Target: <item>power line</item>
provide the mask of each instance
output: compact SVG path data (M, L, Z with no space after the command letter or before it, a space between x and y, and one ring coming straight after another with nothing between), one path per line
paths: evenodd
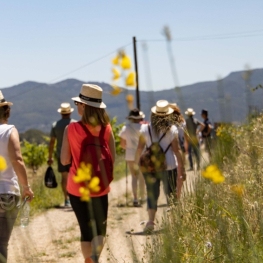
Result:
M250 37L259 36L263 36L263 29L261 30L247 31L231 33L218 34L208 35L198 36L186 37L174 38L170 40L172 41L192 41L205 40L224 39L237 38ZM164 42L167 40L165 39L151 39L147 40L138 40L138 42ZM256 33L260 33L261 34L256 34Z
M47 84L51 84L55 81L69 75L82 69L103 59L115 53L121 49L123 49L132 44L131 42L118 48L113 51L110 52L96 59L81 66L75 69L68 72L57 77L52 79L46 83L42 84L42 83L37 85L26 91L22 92L10 97L10 99L14 98L18 96L23 95L43 85Z

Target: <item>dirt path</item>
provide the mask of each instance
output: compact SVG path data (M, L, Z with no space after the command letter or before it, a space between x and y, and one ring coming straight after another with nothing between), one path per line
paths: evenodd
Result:
M9 247L9 263L33 263L37 262L60 263L68 262L75 263L84 263L80 249L79 238L79 230L75 216L72 209L52 209L31 219L29 226L23 229L19 226L15 227L10 240ZM139 208L127 207L125 195L126 189L126 180L125 178L112 184L109 196L110 201L106 244L103 250L101 257L100 262L116 262L120 263L125 262L133 262L133 255L132 251L136 251L140 262L144 254L144 246L148 237L142 234L143 227L140 223L147 220L146 204ZM157 216L160 222L166 211L166 201L162 190L161 192ZM185 191L191 191L193 183L197 175L192 172L187 175L188 178L184 185ZM130 183L132 178L128 177L128 191L131 191ZM119 204L125 204L121 208ZM133 235L128 234L132 231Z

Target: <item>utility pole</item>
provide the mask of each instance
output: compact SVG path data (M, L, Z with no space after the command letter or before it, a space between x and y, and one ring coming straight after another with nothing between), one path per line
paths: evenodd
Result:
M136 41L136 37L133 37L133 42L134 58L135 69L136 83L136 105L139 110L140 110L140 101L139 86L138 69L137 58Z

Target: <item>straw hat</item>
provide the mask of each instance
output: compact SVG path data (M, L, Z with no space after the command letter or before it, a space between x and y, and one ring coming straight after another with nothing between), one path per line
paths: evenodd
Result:
M99 86L91 84L83 84L78 97L73 97L72 100L75 101L86 104L87 105L98 108L106 108L106 106L102 101L102 93L103 91Z
M189 116L195 115L195 113L193 109L192 108L188 108L186 112L184 113Z
M152 107L151 109L152 113L153 113L160 116L164 116L169 115L175 111L173 109L169 107L169 102L166 100L160 100L156 102L156 106Z
M11 102L6 101L2 93L2 91L0 91L0 107L7 105L11 106L12 105L14 104Z
M73 112L74 110L75 109L71 108L70 103L65 102L63 103L62 103L60 107L57 111L62 114L69 114Z
M138 110L136 107L135 109L131 110L129 114L130 115L125 118L130 119L134 119L136 120L140 119L144 119L145 117L144 113L143 112Z

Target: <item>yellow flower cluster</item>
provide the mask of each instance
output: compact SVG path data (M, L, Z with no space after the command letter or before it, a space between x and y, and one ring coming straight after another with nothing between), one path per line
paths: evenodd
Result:
M114 68L112 68L113 77L112 78L114 82L112 86L113 90L111 91L111 95L116 96L120 94L123 90L116 83L122 76L126 84L124 85L127 87L133 87L136 85L135 78L136 77L135 72L131 71L132 65L130 57L128 55L124 54L126 53L122 50L117 53L117 56L112 59L112 63L114 66ZM130 96L133 96L128 94L126 97L126 99L129 108L133 108L133 98L131 102ZM119 66L120 70L117 68Z
M232 192L241 197L242 196L244 195L244 186L240 184L235 184L237 185L232 185L230 188Z
M0 156L0 172L5 170L7 167L6 161L4 157Z
M74 182L77 183L82 183L83 187L82 185L79 189L79 191L81 195L81 200L83 201L87 201L87 203L90 199L90 193L93 192L97 192L100 190L99 183L100 181L98 177L92 177L92 165L90 164L81 163L80 166L77 171L77 175L73 177Z
M216 165L210 165L203 171L202 172L202 176L207 179L209 179L215 183L215 184L222 183L225 181L225 178L219 169Z

